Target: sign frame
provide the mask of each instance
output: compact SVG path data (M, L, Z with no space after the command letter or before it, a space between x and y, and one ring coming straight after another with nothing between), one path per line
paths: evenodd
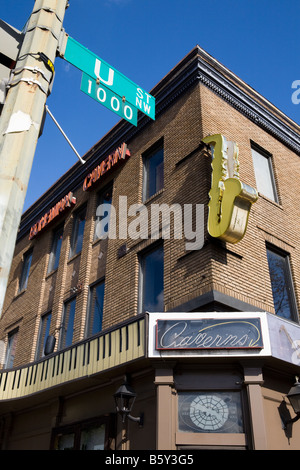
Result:
M265 358L271 356L271 348L267 318L267 312L251 311L249 312L148 312L148 349L147 353L149 358L154 358L158 359L163 357L170 358L190 357L191 358L225 358L229 359L230 357L247 358L261 357ZM233 318L237 320L251 320L256 317L260 319L263 344L263 348L249 348L197 349L156 349L156 328L158 320L200 320L208 318L214 320L227 320Z
M164 320L158 319L156 323L156 350L217 350L240 349L263 349L263 344L260 317L244 319L236 318L217 319L208 317L199 319L186 319L184 318L176 320L168 319Z

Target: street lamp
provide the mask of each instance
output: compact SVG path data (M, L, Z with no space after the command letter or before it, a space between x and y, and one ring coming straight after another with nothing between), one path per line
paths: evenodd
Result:
M296 415L296 417L292 419L291 418L291 422L294 422L300 419L300 384L298 380L298 377L296 377L296 381L294 385L290 390L287 395L287 399L288 398L293 409Z
M287 426L299 420L300 418L300 384L298 380L298 377L296 377L296 381L294 385L292 386L287 395L286 395L296 415L294 418L287 416L287 413L281 412L280 413L281 418L284 426L284 429L287 429Z
M114 395L115 402L116 406L116 410L122 417L122 422L125 423L126 418L132 421L139 423L140 426L143 426L143 413L138 417L134 417L130 414L134 404L137 395L133 388L128 384L127 378L125 378L125 382L120 386Z

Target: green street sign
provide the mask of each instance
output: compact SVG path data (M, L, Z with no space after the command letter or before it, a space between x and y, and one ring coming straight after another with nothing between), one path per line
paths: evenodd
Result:
M125 119L137 127L137 115L138 113L137 108L128 103L119 96L111 91L110 89L101 84L97 84L96 80L87 75L88 74L83 73L82 76L81 87L80 89L89 96L109 109L121 117Z
M64 55L64 59L88 75L94 80L98 80L101 85L103 85L109 89L115 94L125 98L126 102L134 106L155 121L155 98L141 88L115 69L109 65L95 54L72 38L68 36Z

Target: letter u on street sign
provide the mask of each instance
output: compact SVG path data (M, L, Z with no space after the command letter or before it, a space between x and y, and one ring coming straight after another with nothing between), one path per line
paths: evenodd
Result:
M80 89L89 96L109 109L114 112L121 117L125 119L137 127L137 108L126 102L122 100L122 98L114 93L108 88L101 83L98 85L95 80L92 80L91 77L84 73L82 75L81 87Z
M64 55L64 59L88 75L94 80L99 79L101 84L109 88L112 92L121 97L125 97L126 102L134 106L155 121L155 98L101 59L95 54L72 38L68 36Z

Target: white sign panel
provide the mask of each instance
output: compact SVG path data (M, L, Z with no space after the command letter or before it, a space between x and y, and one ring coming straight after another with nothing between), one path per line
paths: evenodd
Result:
M185 312L179 313L165 312L163 313L149 313L149 357L179 357L183 356L196 357L215 357L223 356L246 357L271 356L269 337L266 312Z

